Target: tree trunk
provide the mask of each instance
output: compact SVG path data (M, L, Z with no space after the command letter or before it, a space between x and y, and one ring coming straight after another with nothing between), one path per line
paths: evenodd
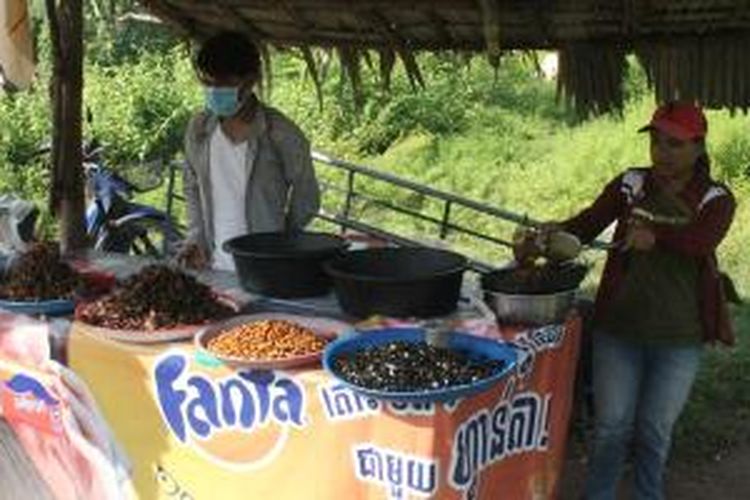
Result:
M84 223L84 198L82 160L82 100L83 78L83 17L82 0L45 0L50 26L53 56L53 74L51 84L51 93L53 110L52 163L52 183L50 197L50 208L60 221L60 239L63 252L83 248L86 243Z

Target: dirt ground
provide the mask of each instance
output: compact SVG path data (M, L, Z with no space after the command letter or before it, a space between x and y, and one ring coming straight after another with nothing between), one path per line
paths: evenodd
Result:
M720 457L700 463L689 463L677 461L670 464L666 480L666 499L671 500L743 500L750 499L750 444L730 450ZM580 500L585 474L585 460L577 450L572 450L563 477L561 500ZM625 480L621 486L619 498L630 499L628 484L629 476L627 474Z

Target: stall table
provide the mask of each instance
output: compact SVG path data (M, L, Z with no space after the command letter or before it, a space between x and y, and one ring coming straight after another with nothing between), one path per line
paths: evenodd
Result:
M438 404L396 404L367 399L344 387L319 368L290 371L236 370L200 357L190 342L147 346L122 344L99 337L83 324L74 322L68 345L69 365L88 383L109 423L133 462L135 486L141 498L302 499L402 499L411 498L540 499L555 498L564 458L580 332L580 319L573 313L565 323L536 328L479 328L469 320L465 328L516 343L522 355L515 371L491 390L467 399Z
M88 326L74 321L67 341L68 364L87 382L115 434L133 462L135 487L141 498L318 500L395 499L555 499L565 455L581 329L580 317L572 312L564 323L537 327L502 327L458 314L459 329L515 343L520 353L517 369L491 389L468 399L436 404L395 404L366 398L344 387L319 367L285 371L233 369L201 355L190 342L148 345L124 344L107 339ZM341 315L331 297L291 302L265 300L245 293L231 273L203 273L199 278L246 304L245 312L270 309L330 316ZM90 254L84 258L92 267L123 276L135 272L145 261L121 255Z

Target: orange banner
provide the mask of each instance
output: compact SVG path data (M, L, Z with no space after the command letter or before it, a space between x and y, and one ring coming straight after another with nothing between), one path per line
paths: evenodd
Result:
M517 345L521 353L517 370L491 390L471 398L444 404L397 404L368 399L344 387L320 369L291 371L235 370L200 359L190 344L149 347L118 344L87 334L85 325L74 324L69 346L69 364L90 386L114 431L126 449L135 467L135 484L141 498L346 499L555 499L564 458L581 324L574 315L564 324L530 329L507 329L494 334Z

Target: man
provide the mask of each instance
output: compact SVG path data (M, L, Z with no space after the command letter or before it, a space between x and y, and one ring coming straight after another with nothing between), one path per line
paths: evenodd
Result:
M184 174L184 185L189 223L188 239L181 255L183 262L193 267L211 266L216 269L235 270L232 258L222 248L223 242L238 235L249 233L297 230L305 226L319 210L320 196L307 139L295 124L278 111L261 103L252 91L261 78L261 62L257 47L240 33L224 32L210 38L200 48L195 61L197 76L205 88L206 110L199 113L190 121L185 139L186 164Z

